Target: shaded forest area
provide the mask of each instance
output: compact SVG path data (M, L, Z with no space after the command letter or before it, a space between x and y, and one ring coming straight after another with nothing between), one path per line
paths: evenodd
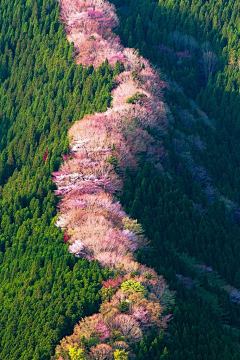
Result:
M138 1L116 1L120 23L118 31L125 45L134 46L145 56L149 58L167 74L168 79L175 81L182 87L183 91L173 81L170 91L165 92L165 99L170 107L173 116L171 129L164 143L169 152L170 162L169 166L170 176L158 175L150 164L142 165L142 169L137 176L129 174L122 200L128 212L142 223L146 232L153 244L153 250L146 254L140 254L140 259L152 265L163 274L173 288L179 290L173 319L169 328L170 337L168 341L150 339L137 348L139 359L157 359L163 348L167 345L169 359L219 359L238 358L239 326L239 306L232 303L224 285L212 268L229 282L239 288L239 266L238 262L239 244L238 212L239 192L239 73L238 6L237 2L206 2ZM203 52L211 52L216 60L214 67L210 68L209 73L203 71ZM209 117L203 114L191 99L196 100ZM195 267L201 262L200 268ZM202 172L199 176L199 166Z
M238 348L240 323L239 322L239 306L231 302L229 295L224 289L226 284L223 280L219 279L219 275L210 268L203 265L211 256L212 239L216 241L221 233L219 229L224 229L226 238L226 231L230 229L232 224L225 218L225 214L221 207L217 209L215 204L209 207L209 212L207 216L199 214L194 208L182 183L182 179L176 176L174 185L170 182L168 177L158 174L151 164L144 164L136 176L128 175L122 200L126 210L142 224L147 235L151 240L152 248L147 252L139 252L139 261L143 262L154 267L157 272L162 273L172 289L177 291L176 302L173 311L173 317L168 328L166 337L155 338L153 334L136 348L137 359L158 359L164 348L168 348L168 359L220 359L239 359L239 352ZM196 259L192 258L188 254L194 254ZM192 185L189 180L188 186Z
M118 31L124 44L131 47L133 46L139 49L141 54L155 63L173 80L182 86L187 97L196 100L203 110L207 112L208 116L216 120L216 131L214 135L201 129L207 145L207 153L203 154L201 161L207 166L216 186L223 195L229 197L232 201L239 202L240 184L239 142L240 110L240 97L239 93L240 79L239 73L240 69L240 59L239 20L240 4L236 1L193 1L189 0L179 1L166 0L152 1L124 0L126 1L114 0L113 3L117 6L120 23ZM179 99L182 106L186 106L183 100ZM169 102L175 107L176 101Z

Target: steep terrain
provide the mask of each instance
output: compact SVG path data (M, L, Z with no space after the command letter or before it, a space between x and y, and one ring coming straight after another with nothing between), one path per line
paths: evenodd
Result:
M110 30L118 24L113 5L102 1L93 3L85 1L68 2L61 1L61 18L67 25L66 30L70 41L74 38L78 61L88 64L90 58L96 68L109 53L111 61L118 59L114 70L123 69L115 78L111 106L106 112L88 116L73 125L69 132L71 151L59 172L53 172L53 180L58 188L55 192L61 199L59 206L60 213L56 225L65 230L65 242L70 242L69 251L79 257L86 257L90 260L96 259L102 267L108 266L112 273L112 279L103 282L103 303L98 314L85 318L75 327L73 335L64 339L56 350L56 358L72 358L78 353L84 358L96 358L104 357L108 359L132 356L133 344L139 342L149 333L152 325L159 331L165 328L170 316L165 314L172 296L162 278L153 270L136 262L136 252L140 249L144 250L147 245L141 226L127 216L120 204L113 195L121 193L126 170L136 173L140 155L148 161L152 161L158 169L162 170L167 159L167 155L161 141L155 139L151 132L158 134L166 133L168 125L167 108L162 101L162 88L166 85L145 59L141 57L132 49L124 49L120 44L118 37ZM89 54L82 55L82 48L88 49Z
M83 199L80 192L100 192L99 187L105 187L107 192L118 192L120 188L115 178L116 174L124 175L126 165L130 170L129 181L125 182L125 189L122 199L133 216L141 219L150 237L160 240L163 253L158 256L178 260L186 273L190 271L195 280L188 276L175 274L188 290L195 289L198 297L205 300L215 322L216 330L220 325L216 319L221 313L222 302L216 293L226 300L228 296L224 289L231 292L232 299L236 302L239 295L237 289L225 286L223 281L219 281L216 275L211 276L213 269L203 264L198 264L189 258L183 257L171 247L175 243L179 252L186 250L220 271L225 278L226 269L213 264L211 256L217 251L221 251L221 246L214 248L203 257L206 247L212 246L207 236L207 227L212 227L217 216L212 214L206 218L202 215L215 208L217 202L224 204L226 209L237 212L239 207L220 194L207 170L199 160L207 145L198 132L200 126L210 133L216 131L216 122L208 118L199 108L195 102L187 100L180 86L170 81L156 81L156 72L149 67L149 63L131 50L121 47L119 40L110 30L118 24L113 7L106 2L100 2L95 4L76 2L75 5L62 2L62 18L67 24L68 40L75 40L75 50L79 61L87 64L90 58L95 66L107 55L125 65L125 70L117 78L113 95L112 108L105 113L89 117L74 126L70 133L73 139L74 157L55 174L58 187L57 194L63 194L63 201L60 207L62 211L58 224L69 231L70 251L80 256L94 257L104 264L114 267L113 262L121 263L122 254L127 250L119 248L119 253L115 253L114 243L103 239L103 234L107 234L112 225L105 223L100 232L90 228L100 224L96 215L104 205L95 199L95 204L87 202L89 195L84 197L85 203L79 204ZM225 235L236 249L239 243L239 232L229 219L224 219ZM67 357L66 350L75 344L84 333L80 323L73 336L63 342L57 353ZM178 226L179 219L183 217L186 224L191 216L193 222L188 229L186 226L179 237L186 237L184 243L179 244L177 230L173 225ZM137 161L133 159L136 154L155 165L146 172L141 166L136 177ZM198 285L205 273L210 275L209 280L219 287L218 291L206 287L203 292ZM156 207L163 197L167 198L166 205L175 207L181 212L175 214L173 209L160 215L162 204ZM172 114L162 100L161 87L166 89L170 103L177 102L175 108L171 105ZM206 239L206 243L192 245L192 224L195 224L194 232L202 239ZM223 217L221 216L212 234L217 241L219 237L219 230L222 231ZM216 332L213 337L218 343L218 356L224 356L220 347L221 339ZM105 157L114 166L102 168L101 161ZM82 161L87 164L88 158L97 160L88 167L81 168ZM171 271L171 267L165 258L166 267L161 266L161 273ZM234 356L235 351L226 341L227 350ZM146 194L149 178L151 183L151 192ZM199 325L198 331L206 336L206 331ZM213 356L214 350L209 346L208 356ZM159 170L167 175L164 181L159 174ZM96 337L96 329L86 337ZM145 182L140 185L141 171ZM95 206L95 218L92 220L92 210ZM235 258L232 266L239 269ZM234 310L228 299L227 308ZM89 57L83 51L83 47L89 51ZM183 197L182 191L187 193L189 199ZM106 176L104 185L100 174ZM120 244L125 243L119 233ZM175 147L169 146L169 137ZM73 200L80 195L78 204ZM76 169L84 173L77 176ZM91 216L87 209L91 204ZM225 210L222 206L219 210L224 214ZM109 344L113 344L112 339L107 338ZM86 171L91 180L83 175ZM169 202L168 191L170 196L174 202ZM146 209L145 204L149 202L150 207ZM166 238L167 242L161 242L161 238ZM214 306L209 304L214 298ZM165 226L160 225L164 218ZM135 137L131 136L133 127ZM154 193L159 195L153 200ZM149 265L155 263L151 259ZM191 189L184 188L187 184ZM183 209L188 209L186 215ZM79 219L78 213L83 214ZM165 232L166 224L169 229ZM176 183L173 187L173 178ZM70 205L71 200L75 205ZM136 191L134 195L130 191Z
M0 90L1 147L0 164L0 279L1 283L0 300L0 358L4 360L32 359L49 359L61 338L72 332L73 326L81 316L90 315L97 310L101 301L100 290L102 280L107 280L108 271L100 269L98 264L94 262L90 264L86 259L75 259L63 244L64 234L54 226L53 219L55 215L57 202L53 192L55 187L51 180L51 173L57 170L62 160L61 154L67 153L69 148L67 133L71 123L85 114L97 111L105 111L110 104L113 74L111 67L104 63L96 72L92 67L84 69L73 62L73 50L66 39L63 27L59 22L59 7L55 1L0 1L0 45L1 49L0 58L1 75Z
M178 292L175 315L169 329L173 339L167 343L170 358L179 359L214 358L227 358L233 356L239 357L236 346L239 341L239 306L233 305L239 302L239 292L217 278L216 270L229 282L239 288L239 266L237 254L239 250L238 206L239 200L238 192L239 182L238 170L239 150L239 134L238 130L239 118L239 69L237 65L239 57L239 10L239 2L195 2L184 0L180 2L165 1L115 1L121 21L117 32L126 45L135 46L142 53L164 69L168 76L180 83L182 87L174 86L164 94L173 116L172 127L164 143L168 151L170 161L171 181L154 173L153 169L146 165L142 167L137 176L128 176L123 198L126 210L143 224L146 233L155 245L154 257L150 254L141 256L141 260L147 261L157 268ZM216 65L210 74L207 85L202 72L203 56L205 52L215 52ZM139 358L154 358L156 351L155 342L150 341L140 347ZM186 94L192 98L196 98L213 120L209 120ZM230 303L229 297L222 289L227 289L234 304ZM227 342L226 329L233 331ZM175 276L180 280L185 289L183 293L181 284L176 280ZM196 259L190 259L185 253L194 255ZM224 341L226 345L225 350L221 345ZM213 187L214 191L205 191ZM184 315L187 308L188 316ZM152 345L155 350L150 351Z
M0 359L50 359L57 345L55 358L83 359L87 356L98 359L107 358L125 359L134 355L137 360L182 359L239 359L240 325L240 288L239 173L239 1L112 0L118 9L104 1L60 1L61 11L56 0L2 0L0 4L0 215L0 276L1 282ZM163 278L156 274L162 274L172 290L176 290L171 319L167 308L173 297ZM154 68L146 58L162 69ZM120 38L124 45L137 50L122 47ZM54 193L62 199L59 203Z

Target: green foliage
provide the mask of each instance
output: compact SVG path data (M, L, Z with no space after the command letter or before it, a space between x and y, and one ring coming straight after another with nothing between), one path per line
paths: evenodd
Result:
M133 81L138 81L140 83L144 82L143 81L141 77L140 76L137 71L133 70L131 74L132 76Z
M145 275L144 273L144 277L148 279L151 279L152 277L152 273L151 275L148 271Z
M123 218L123 222L124 230L129 230L135 234L139 236L143 235L144 233L144 231L142 226L136 219L132 219L129 217Z
M123 336L120 331L116 330L113 330L111 335L113 340L116 342L119 341L123 341L125 340Z
M115 147L115 146L113 143L111 150L111 154L109 158L107 160L110 164L114 166L115 171L118 173L119 169L120 170L118 158Z
M128 98L127 97L126 103L130 104L134 104L138 103L142 104L143 101L147 99L147 95L139 92L138 90L135 94Z
M137 272L134 270L132 270L130 274L130 277L133 278L137 275Z
M134 292L138 292L144 295L145 296L147 296L148 292L144 285L143 285L139 282L132 279L125 281L121 284L121 287L122 291L126 292L130 292L132 291Z
M114 353L114 360L128 360L128 352L127 352L124 350L119 350L117 349Z
M128 301L124 300L123 300L118 307L118 308L121 313L126 313L124 314L128 313L130 304L129 303Z
M83 349L77 349L71 346L69 348L69 353L71 360L86 360L86 357Z
M113 295L116 293L117 289L113 289L112 287L102 287L101 292L102 302L105 302L106 300L110 301Z

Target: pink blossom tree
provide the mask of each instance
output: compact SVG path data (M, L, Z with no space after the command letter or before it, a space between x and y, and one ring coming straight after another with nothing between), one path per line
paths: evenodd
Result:
M146 325L151 326L151 324L149 322L148 312L146 308L142 306L135 306L134 309L134 311L132 315L140 324L144 324L146 327Z
M111 335L110 329L109 328L105 323L100 321L100 323L99 321L96 327L96 330L99 335L98 339L102 341L105 341L109 339Z
M111 346L109 345L103 344L99 344L95 347L91 347L90 352L91 350L90 354L91 358L97 360L113 360L113 354L114 352Z
M133 316L125 314L119 314L121 315L117 315L114 321L113 325L116 329L121 331L124 336L130 341L134 343L139 342L142 338L143 337L142 332L137 321L135 320Z

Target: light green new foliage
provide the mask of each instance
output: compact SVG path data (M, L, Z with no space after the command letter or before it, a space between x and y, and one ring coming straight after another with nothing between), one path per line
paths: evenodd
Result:
M114 353L114 360L126 360L130 359L128 357L128 352L127 352L124 350L119 350L117 349Z
M148 292L146 288L139 282L129 279L131 280L124 281L121 285L121 289L125 292L129 292L133 291L136 292L141 293L145 296L147 296Z
M139 236L144 236L144 231L141 224L138 223L136 219L135 220L128 217L124 218L122 220L124 226L124 230L126 230L126 229L131 231L135 234Z
M83 349L77 349L74 347L70 346L69 349L69 353L71 360L86 360L86 357Z

